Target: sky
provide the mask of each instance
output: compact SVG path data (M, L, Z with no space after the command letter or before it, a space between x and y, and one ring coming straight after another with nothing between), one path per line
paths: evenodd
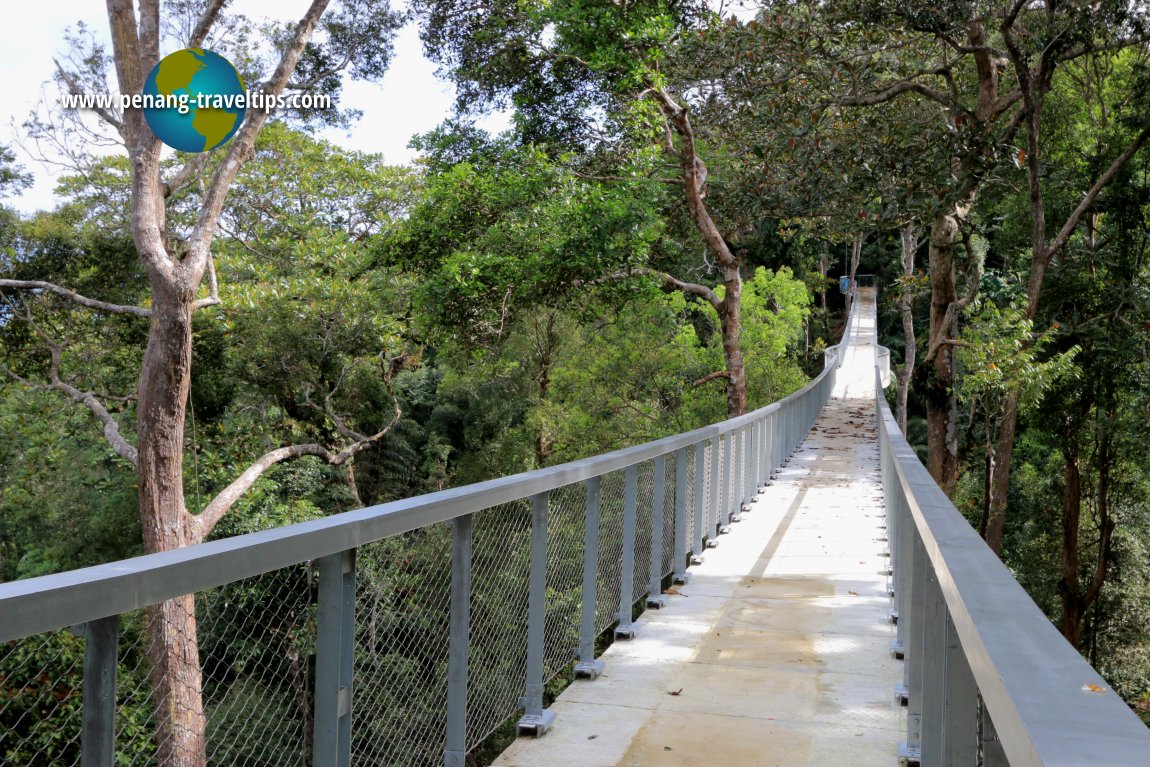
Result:
M5 203L25 213L55 207L54 187L59 170L47 167L15 145L24 135L20 126L35 106L54 70L53 58L65 54L64 30L81 20L107 40L106 6L103 0L24 0L6 6L4 23L0 25L0 83L4 84L0 104L0 143L12 147L22 165L36 178L32 188ZM454 97L453 85L435 76L435 65L425 58L414 26L402 29L395 41L395 55L388 72L380 84L349 82L344 85L343 106L361 110L364 114L349 130L331 129L324 132L323 137L346 148L381 153L388 162L399 164L410 162L415 154L406 146L413 135L431 130L449 115ZM308 0L232 0L231 9L253 18L298 19L308 7ZM496 131L508 125L505 115L495 115L480 122L481 127Z

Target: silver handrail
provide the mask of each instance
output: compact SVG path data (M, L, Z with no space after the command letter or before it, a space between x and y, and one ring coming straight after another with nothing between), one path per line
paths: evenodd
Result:
M876 369L876 411L891 557L898 638L893 652L905 656L903 693L907 703L907 740L902 749L902 759L924 765L1095 765L1144 767L1150 763L1150 731L1057 630L933 480L899 430L886 402Z
M117 630L122 614L312 561L319 579L314 603L293 613L314 614L315 664L310 683L314 698L313 765L348 764L357 624L357 549L391 538L450 522L450 558L434 566L451 577L441 590L450 600L441 613L448 637L444 671L435 677L444 697L441 750L444 765L462 765L467 751L499 721L499 711L522 709L518 730L542 735L555 717L544 706L544 685L566 661L575 661L575 675L594 678L603 666L595 656L596 638L612 624L619 639L633 635L632 611L636 602L660 608L663 579L685 582L689 569L746 510L771 474L792 455L832 392L843 346L834 351L835 362L793 394L746 415L656 441L565 464L383 504L307 522L72 571L0 585L0 642L27 641L65 627L76 627L85 638L83 742L84 767L110 765L115 741L116 696L106 694L118 671ZM490 570L494 551L479 544L481 522L504 524L509 503L530 507L530 523L514 540L501 541L496 557L523 563L526 598L523 632L499 647L526 658L525 670L514 671L519 686L497 665L505 689L489 692L478 724L468 706L469 675L490 673L468 657L485 638L470 634L474 595L485 585L472 579L473 547L484 554L482 565ZM582 578L571 585L582 607L557 629L551 598L549 521L566 535L574 524L586 537L575 557L582 559ZM383 761L417 762L410 754L384 754ZM600 499L609 485L622 493Z

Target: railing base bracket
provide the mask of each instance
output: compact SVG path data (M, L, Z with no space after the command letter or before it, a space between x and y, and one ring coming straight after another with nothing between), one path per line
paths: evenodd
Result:
M902 641L896 639L891 641L890 648L890 654L895 659L902 660L904 657L904 646Z
M716 548L719 543L715 538L711 538L706 541L705 546L707 548Z
M899 683L895 685L894 692L895 700L902 706L907 706L909 700L908 689L905 683Z
M667 605L668 601L666 596L660 594L655 596L648 596L646 600L646 607L649 609L662 609Z
M692 554L690 558L690 565L701 565L705 560L703 556L699 554Z
M905 742L900 742L899 747L899 763L900 767L919 767L921 758L921 749L917 746L910 746Z
M889 622L893 625L897 625L899 617L898 610L893 608L888 611L888 616Z
M516 728L518 736L540 737L550 730L556 718L556 714L552 711L544 709L540 715L524 715L517 723Z
M691 573L684 571L677 572L672 575L672 584L683 585L688 583L691 577ZM691 556L691 564L696 564L695 557Z
M579 661L574 668L574 675L575 679L593 680L597 679L601 674L604 669L604 661L600 660L590 660L588 661Z
M719 527L718 531L720 535L725 535L730 533L730 525L723 525Z
M742 513L737 512L730 515L730 523L737 523L742 521ZM729 527L728 530L729 532Z
M636 630L632 624L618 626L614 632L614 638L617 640L632 640L637 634Z

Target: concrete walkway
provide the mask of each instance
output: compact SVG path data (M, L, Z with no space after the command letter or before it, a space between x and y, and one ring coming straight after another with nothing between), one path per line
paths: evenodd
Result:
M647 610L637 622L637 638L614 643L603 656L605 671L597 681L575 681L552 706L558 717L551 733L537 740L520 738L494 764L500 767L646 767L818 765L863 767L895 765L905 717L893 698L894 684L901 679L901 663L888 656L893 630L886 617L890 604L886 591L882 497L874 419L874 297L865 294L834 396L799 450L745 516L692 573L692 580L661 610Z

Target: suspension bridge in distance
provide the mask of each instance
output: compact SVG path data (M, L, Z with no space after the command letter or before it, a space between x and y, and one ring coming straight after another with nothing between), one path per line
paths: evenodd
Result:
M175 730L161 706L141 719L137 712L151 675L142 608L194 593L202 680L191 699L201 700L207 725L202 750L180 764L466 766L496 732L519 733L494 761L495 767L759 765L1150 765L1150 731L1058 632L933 482L899 432L883 396L889 353L875 344L875 288L857 288L843 342L828 349L825 370L798 392L753 413L691 432L563 465L170 552L0 585L1 714L18 725L0 734L0 759L96 767L157 764L149 744ZM42 684L52 688L35 721L13 715ZM83 645L76 667L43 660L49 647ZM254 609L236 596L256 592L273 596Z

